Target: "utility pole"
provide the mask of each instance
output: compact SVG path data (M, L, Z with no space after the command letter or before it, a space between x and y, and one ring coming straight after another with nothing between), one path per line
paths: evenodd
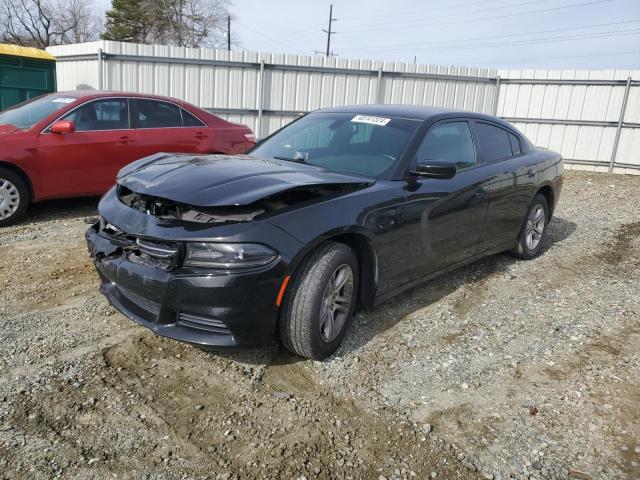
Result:
M230 51L231 49L231 18L229 15L227 18L227 50Z
M337 19L332 17L332 10L333 6L331 3L330 8L329 17L328 30L323 30L327 35L326 57L328 57L332 55L330 48L331 37L332 33L337 33L332 31L332 23L333 21L337 21Z

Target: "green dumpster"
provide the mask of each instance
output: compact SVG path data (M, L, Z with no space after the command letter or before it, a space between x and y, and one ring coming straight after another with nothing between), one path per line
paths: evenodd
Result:
M0 111L18 103L43 94L55 91L55 58L45 51L34 48L4 44L0 44Z

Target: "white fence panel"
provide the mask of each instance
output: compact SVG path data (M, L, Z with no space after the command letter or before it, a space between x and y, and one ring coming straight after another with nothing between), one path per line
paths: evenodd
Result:
M444 106L491 113L496 89L487 77L496 73L486 69L472 69L401 63L385 63L369 60L316 57L300 55L243 52L135 44L101 41L84 44L53 47L49 49L59 60L58 73L59 86L64 89L89 88L118 91L131 91L172 96L211 110L228 119L247 123L263 137L298 115L319 108L349 104L392 103ZM459 79L447 78L452 75L464 77ZM104 59L97 60L100 51Z
M59 90L86 88L119 91L129 91L172 96L212 111L230 121L247 124L261 137L269 134L306 112L324 107L358 104L384 103L438 106L495 114L509 120L537 145L559 151L568 162L594 169L640 173L640 71L616 70L589 71L579 70L494 70L353 59L316 57L291 54L260 53L98 41L82 44L49 47L49 51L58 58L57 77Z
M640 134L640 87L638 80L640 76L638 71L616 70L588 71L580 70L507 70L498 72L502 80L499 96L497 114L511 121L537 145L555 150L561 153L569 163L583 164L593 169L609 170L614 156L616 171L624 172L640 167L640 145L636 140ZM619 125L623 108L625 112L623 123ZM636 81L628 82L629 77Z

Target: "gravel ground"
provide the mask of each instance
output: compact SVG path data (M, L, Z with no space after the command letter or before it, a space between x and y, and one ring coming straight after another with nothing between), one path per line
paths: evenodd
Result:
M640 178L570 172L542 256L526 263L504 255L494 256L433 281L357 317L337 355L324 362L303 361L275 347L257 351L216 354L157 337L116 313L97 292L97 280L83 244L84 219L95 214L95 198L37 204L27 222L0 232L0 478L256 478L315 479L437 478L640 479Z

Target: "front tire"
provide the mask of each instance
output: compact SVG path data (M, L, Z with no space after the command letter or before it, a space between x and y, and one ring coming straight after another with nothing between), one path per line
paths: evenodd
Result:
M280 320L280 337L283 344L290 351L306 358L321 360L331 355L340 345L352 318L356 306L359 278L358 262L355 254L347 245L331 242L319 248L301 265L285 298Z
M546 198L541 194L537 194L534 198L527 213L514 249L510 252L518 258L528 260L534 258L539 254L546 236L549 217L549 208Z
M25 182L20 176L9 170L4 168L0 168L0 228L11 225L22 219L26 213L30 200L29 190Z

